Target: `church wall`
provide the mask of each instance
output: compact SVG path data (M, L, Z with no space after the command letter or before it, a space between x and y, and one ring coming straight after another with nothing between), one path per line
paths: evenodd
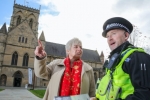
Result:
M3 61L3 65L11 65L11 63L12 55L6 55L5 53Z
M9 76L7 76L6 86L11 87L13 87L13 77Z
M19 47L14 46L10 45L7 45L6 48L5 53L6 55L4 57L4 63L2 64L7 65L11 65L12 55L15 51L18 53L18 61L17 66L22 66L23 58L23 57L26 52L29 56L29 61L28 66L33 68L33 63L34 65L33 61L34 63L34 49Z
M28 67L33 68L34 68L34 58L29 58L29 60Z
M7 35L2 33L0 33L0 43L5 43L6 41Z
M92 62L91 65L93 67L95 67L96 64Z
M2 33L0 33L0 65L1 67L4 55L5 45L6 39L6 35Z
M5 74L7 77L6 86L10 86L13 87L14 83L14 75L16 71L20 71L22 73L23 77L22 76L21 86L24 87L26 83L27 85L28 83L28 69L19 68L15 67L17 68L11 67L13 68L6 66L4 67L2 67L2 73L1 71L0 75Z
M98 68L102 68L102 64L101 63L97 63L96 66Z
M43 85L40 83L42 83L42 79L41 79L37 77L36 76L35 84L38 88L39 87Z
M3 54L0 53L0 62L4 61L3 60Z
M33 34L31 29L27 27L29 27L30 26L26 24L29 24L27 22L23 22L21 25L17 25L19 26L15 28L17 29L12 30L9 34L10 34L7 39L7 43L10 44L14 44L20 46L28 47L32 48L36 48L35 47L37 44L38 43L34 41L38 41L37 40L35 35L31 35ZM21 42L17 41L19 40L19 37L21 37ZM22 38L24 37L24 42L22 42ZM25 43L25 39L27 38L27 43Z
M23 61L23 57L22 56L18 56L18 59L17 66L22 66Z
M39 22L38 24L39 14L39 10L30 8L16 4L15 3L13 10L15 11L13 11L13 15L12 19L14 20L11 20L11 25L12 25L16 26L17 18L19 15L22 16L22 20L20 21L24 21L26 19L28 23L29 23L29 22L32 17L33 21L32 30L37 38L38 34L38 31L37 33L38 29L38 26Z
M4 53L4 49L5 47L4 43L0 43L0 53Z

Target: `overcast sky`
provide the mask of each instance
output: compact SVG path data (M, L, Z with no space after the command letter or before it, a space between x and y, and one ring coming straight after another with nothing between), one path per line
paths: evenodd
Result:
M150 0L16 0L16 3L30 7L32 7L38 9L41 4L41 7L39 19L39 36L43 30L45 35L46 41L57 43L64 44L70 39L74 37L78 37L83 43L83 48L94 50L97 50L100 54L102 50L104 53L109 52L109 49L105 38L103 38L101 34L103 30L102 29L103 24L108 18L115 17L123 17L127 19L133 24L137 26L141 32L145 35L149 35L150 27L149 29L150 19ZM9 25L11 16L12 15L13 5L14 0L0 0L0 13L1 11L0 18L0 26L4 24L6 22L7 25Z

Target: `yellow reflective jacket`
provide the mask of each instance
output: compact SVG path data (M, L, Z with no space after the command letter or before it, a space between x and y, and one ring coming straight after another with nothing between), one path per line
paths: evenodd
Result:
M111 70L107 70L106 75L100 80L98 88L96 94L96 98L98 98L100 100L116 100L118 98L125 99L129 94L133 94L134 90L134 89L131 82L129 75L122 70L122 66L124 62L128 57L130 55L135 51L142 52L144 52L144 50L140 48L129 48L121 53L122 57L122 58L117 66L116 65L114 72L113 70L113 74L112 71ZM112 77L111 78L111 73L112 73Z

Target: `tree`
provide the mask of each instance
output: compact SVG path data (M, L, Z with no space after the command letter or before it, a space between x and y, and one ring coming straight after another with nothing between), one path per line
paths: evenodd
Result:
M149 54L150 54L150 42L149 44L150 37L146 36L143 35L145 34L142 34L139 30L137 26L133 25L133 29L132 33L131 33L129 38L128 41L132 44L137 47L141 47L142 48Z
M129 38L129 42L135 46L139 47L140 43L138 42L140 42L140 38L142 35L142 34L139 30L137 26L133 25L133 29L132 33L131 33Z

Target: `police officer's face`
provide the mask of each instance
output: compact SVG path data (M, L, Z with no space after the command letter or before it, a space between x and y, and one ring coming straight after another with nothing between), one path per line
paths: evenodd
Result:
M109 47L111 50L112 51L118 47L119 46L126 41L127 41L127 40L129 36L129 34L123 30L119 29L114 29L109 31L108 31L106 36Z

